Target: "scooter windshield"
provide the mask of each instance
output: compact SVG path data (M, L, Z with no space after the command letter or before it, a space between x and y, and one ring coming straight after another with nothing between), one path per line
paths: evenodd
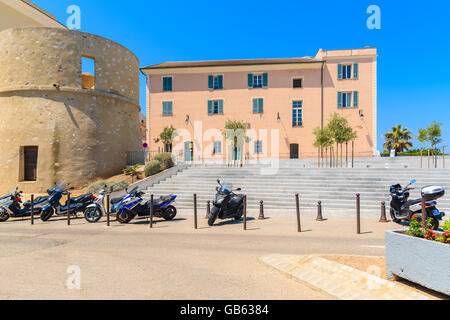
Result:
M220 192L226 193L230 193L232 191L233 187L234 186L230 183L226 182L224 182L219 189Z
M54 191L58 192L62 192L65 191L66 187L66 185L65 184L61 182L62 183L57 183L59 184L55 187Z

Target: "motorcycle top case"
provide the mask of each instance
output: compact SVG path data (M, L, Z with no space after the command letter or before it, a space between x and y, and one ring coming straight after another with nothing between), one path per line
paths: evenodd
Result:
M439 186L427 186L422 188L421 193L422 197L424 197L426 201L429 201L437 199L441 197L445 194L445 190L443 187Z

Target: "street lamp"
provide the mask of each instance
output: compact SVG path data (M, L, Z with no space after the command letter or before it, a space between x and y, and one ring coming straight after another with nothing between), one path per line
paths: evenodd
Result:
M188 114L186 117L185 124L188 125L190 120L190 118Z
M281 119L279 111L277 117L277 122L280 123Z
M364 119L364 114L362 110L359 110L359 115L361 120L363 121Z

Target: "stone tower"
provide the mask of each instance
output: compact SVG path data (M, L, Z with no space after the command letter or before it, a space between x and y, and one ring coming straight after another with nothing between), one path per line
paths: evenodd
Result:
M107 176L120 172L126 165L128 151L141 150L141 136L139 124L139 62L135 55L124 47L110 40L91 34L76 31L54 28L39 27L8 29L0 33L0 193L4 193L17 186L25 192L40 192L60 181L79 187L98 177ZM95 65L95 75L82 73L82 61L87 60Z

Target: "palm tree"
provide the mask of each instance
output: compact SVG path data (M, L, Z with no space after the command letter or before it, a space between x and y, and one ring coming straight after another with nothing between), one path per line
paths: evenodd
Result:
M384 144L384 148L388 150L394 149L396 152L402 152L403 150L407 150L411 148L413 144L409 141L412 139L411 130L410 132L408 128L404 128L403 129L401 125L397 125L392 128L392 131L388 132L384 135L386 140Z
M225 125L223 132L225 139L229 141L232 146L233 150L232 154L237 154L238 148L241 148L240 157L241 166L242 168L243 161L242 157L244 152L243 146L246 139L246 135L247 125L244 121L238 121L228 120Z

